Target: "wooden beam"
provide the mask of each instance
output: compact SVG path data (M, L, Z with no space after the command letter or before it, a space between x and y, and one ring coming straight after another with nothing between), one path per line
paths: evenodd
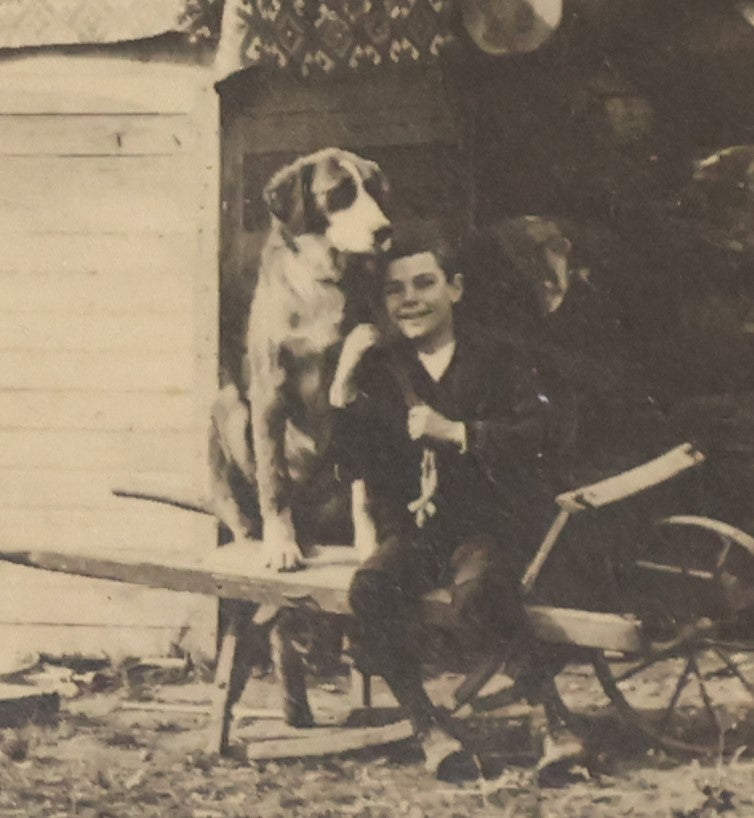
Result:
M292 572L273 572L263 566L261 543L257 545L235 544L207 553L182 551L162 552L139 550L118 551L103 549L71 552L3 549L0 553L0 560L64 573L101 578L261 604L281 605L305 597L311 597L323 610L340 614L350 614L346 593L358 564L353 549L345 546L322 546L307 560L304 570ZM641 650L641 622L629 615L536 605L525 606L538 638L553 643L631 652ZM437 611L453 611L447 604L434 598L422 606L430 621L437 621Z
M313 728L301 731L301 735L253 742L247 746L246 753L247 759L251 761L333 755L373 747L385 745L408 739L413 735L413 728L409 720L403 720L386 726L368 727L361 728L357 727Z
M227 620L224 633L222 634L221 645L215 673L213 697L210 714L210 721L207 733L207 752L223 754L227 750L231 719L230 692L231 676L235 665L241 614L241 605L235 604L229 607Z
M537 638L552 643L626 652L637 652L641 650L641 622L633 616L536 605L527 606L527 612L534 628Z
M318 554L306 561L306 570L287 573L273 572L263 566L261 544L257 547L246 545L233 545L205 553L186 551L156 552L143 550L81 549L76 552L45 550L2 550L0 559L17 564L83 576L108 579L159 588L205 594L221 598L266 604L284 604L292 598L311 596L326 610L338 613L348 613L347 589L357 564L352 548L333 546L322 548Z

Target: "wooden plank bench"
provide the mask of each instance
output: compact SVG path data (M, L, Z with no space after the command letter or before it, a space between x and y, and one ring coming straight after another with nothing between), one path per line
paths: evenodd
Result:
M350 616L346 593L357 564L353 551L345 546L322 546L315 549L302 570L288 573L272 573L261 564L261 549L248 544L230 545L203 553L97 549L70 551L27 549L0 550L0 560L35 568L88 577L132 583L155 588L204 594L231 602L221 636L207 747L213 753L227 750L231 716L231 682L238 664L237 649L242 623L261 605L279 606L308 596L325 612ZM617 475L555 497L558 513L522 579L524 594L531 589L570 516L613 503L651 487L703 462L705 457L687 442L650 461ZM641 624L634 616L527 604L526 609L537 638L545 642L624 652L637 652L642 649ZM382 728L369 728L357 738L326 742L332 753L397 740L411 734L408 721ZM455 693L456 705L474 696L501 665L502 657L491 656L470 673ZM440 589L424 597L422 615L427 622L452 622L449 591ZM195 501L180 502L149 487L142 490L114 489L115 495L170 502L194 511L208 511L203 503ZM303 744L297 738L275 750L278 755L301 755ZM249 757L263 757L252 752Z
M233 544L205 553L96 549L61 551L33 549L0 551L0 560L35 568L87 577L125 582L149 587L202 594L231 601L221 637L207 740L207 751L221 753L227 751L231 719L231 680L236 667L239 632L245 618L251 617L256 607L263 604L278 606L309 596L324 610L335 614L348 615L347 590L357 565L351 549L343 546L325 546L317 548L302 570L288 573L274 573L263 567L255 550L247 545ZM639 625L631 617L533 605L526 607L538 637L546 641L630 651L640 649ZM341 736L337 742L327 742L327 751L334 752L374 744L386 743L410 736L410 726L406 721L383 728L368 728L360 733L349 728L354 737ZM423 603L425 619L436 622L447 621L450 597L447 591L440 590L426 597ZM294 739L275 748L277 755L302 754L302 739ZM477 685L472 683L466 687L473 694ZM250 750L251 757L261 757L261 753Z

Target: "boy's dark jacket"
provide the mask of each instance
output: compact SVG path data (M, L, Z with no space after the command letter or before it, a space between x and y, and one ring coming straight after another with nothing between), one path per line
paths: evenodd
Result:
M336 411L333 432L337 460L354 476L363 476L368 486L380 538L413 523L406 505L419 495L419 475L423 449L428 445L436 450L438 486L435 496L437 512L427 529L443 539L484 532L496 535L514 526L520 533L538 519L539 528L548 521L542 507L552 503L558 457L563 445L564 414L568 400L554 373L529 359L521 346L472 325L458 331L455 353L444 375L436 383L425 370L411 345L404 340L368 351L355 373L360 396L348 407ZM462 421L467 429L467 453L461 453L456 445L409 440L405 381L409 382L414 396L451 420ZM527 536L536 539L542 534L537 529Z

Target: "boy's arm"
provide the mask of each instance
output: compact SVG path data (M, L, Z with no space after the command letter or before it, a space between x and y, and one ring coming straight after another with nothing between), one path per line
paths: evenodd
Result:
M375 463L395 439L396 429L400 429L405 420L399 418L403 405L401 397L384 364L381 353L370 347L363 350L362 354L350 369L339 365L340 373L334 379L330 395L332 410L332 443L335 462L354 476L363 476L367 470L372 470Z
M555 415L559 409L558 390L549 388L535 367L518 367L491 385L496 393L490 402L491 408L486 417L476 418L465 422L466 446L469 455L477 459L488 474L506 473L517 467L525 467L541 463L548 455L552 447L552 431L555 426Z

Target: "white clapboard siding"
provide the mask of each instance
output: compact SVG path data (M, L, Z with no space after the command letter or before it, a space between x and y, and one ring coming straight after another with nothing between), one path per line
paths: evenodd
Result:
M92 115L153 113L163 116L173 114L195 114L197 101L197 69L166 63L140 64L128 59L42 55L0 61L2 80L0 84L0 111L7 115L19 114L52 115L63 114Z
M180 353L191 349L193 341L192 327L182 320L166 320L165 313L138 311L125 317L102 312L80 314L74 323L66 311L34 310L22 312L5 311L0 326L0 351L22 350L52 352L86 351L133 353Z
M43 429L20 429L0 430L0 468L63 468L72 471L90 470L99 468L153 471L184 471L189 474L194 464L194 450L203 430L197 429L193 434L191 430L72 430L55 428L51 425ZM140 395L134 394L122 398L138 402Z
M174 353L140 353L88 350L74 352L20 349L12 352L0 352L0 389L87 390L110 388L120 392L151 391L177 392L190 390L194 384L193 357L189 351Z
M40 130L36 115L18 115L0 120L0 156L113 156L172 156L182 152L192 153L196 147L196 133L184 114L153 114L109 115L97 114L88 116L83 129L81 115L60 115L48 119L45 129Z
M140 270L136 262L130 272L113 273L106 269L88 272L68 273L63 276L52 273L31 274L17 273L0 275L0 301L4 312L74 312L87 314L98 313L138 313L147 312L180 313L184 324L186 315L191 313L194 298L190 270L180 269L156 275Z
M156 278L164 275L195 268L198 249L198 236L146 233L142 232L108 233L46 233L38 231L34 222L27 225L27 232L3 235L0 257L0 274L22 272L26 274L49 273L63 278L69 274L104 272L112 276L133 274L135 270Z
M0 165L0 234L26 232L120 233L139 232L152 233L190 234L196 231L196 188L191 165L183 154L172 157L156 156L134 157L4 157Z
M109 548L126 549L151 543L155 551L169 552L198 546L197 538L206 538L208 517L176 509L171 510L152 503L122 499L123 509L32 508L28 509L6 508L0 509L0 544L7 549L18 543L28 543L30 522L38 528L33 542L36 547L54 549L74 549L81 546L95 547L104 543ZM23 597L21 603L30 602L33 610L33 602ZM5 566L0 565L0 578Z
M133 485L133 472L117 469L93 469L73 472L66 469L51 469L5 468L0 473L0 495L3 499L3 508L16 508L109 509L119 513L129 510L142 512L147 508L156 509L154 505L138 504L112 495L111 486L128 487ZM177 476L175 472L159 471L153 473L141 472L140 477L149 481L149 485L161 485L166 486L175 484Z
M6 593L0 599L0 666L11 668L41 653L60 655L108 656L117 660L129 656L166 655L175 647L203 652L213 643L214 620L208 613L208 599L200 596L141 588L137 586L54 574L11 565L0 566L0 574L5 588L23 589L34 601L33 623L24 609L20 608L17 595Z
M0 543L6 547L70 548L94 546L164 550L214 547L216 529L210 517L151 503L113 497L111 487L143 482L185 487L184 494L199 496L206 481L208 407L216 377L218 167L216 102L209 75L199 67L116 58L33 55L0 59L0 350ZM118 655L166 649L198 611L204 618L198 633L211 634L215 604L205 599L0 566L0 578L8 592L0 606L0 637L46 650L102 650Z
M142 430L184 432L194 428L196 417L193 392L167 392L163 389L152 393L142 390L133 395L105 390L59 391L37 389L33 390L0 390L0 429L7 431L51 430L51 414L54 406L55 430L69 430L124 432Z

